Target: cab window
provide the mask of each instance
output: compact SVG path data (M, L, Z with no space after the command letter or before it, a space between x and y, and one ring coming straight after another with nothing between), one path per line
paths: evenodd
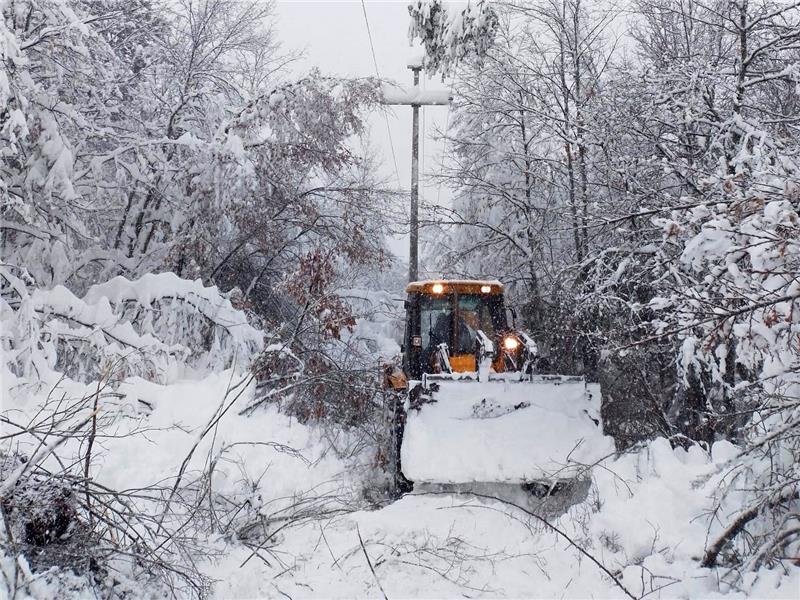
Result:
M443 343L451 344L453 295L442 295L440 296L422 296L420 300L420 331L422 347L427 348L431 346L432 337L434 346Z
M501 297L497 296L470 294L459 295L459 313L462 322L473 330L481 329L488 337L493 338L498 331L504 328L502 321L504 317Z

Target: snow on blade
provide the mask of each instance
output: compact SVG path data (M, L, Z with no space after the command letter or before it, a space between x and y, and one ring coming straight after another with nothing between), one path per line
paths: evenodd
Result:
M588 394L584 382L557 383L553 382L522 383L507 381L474 382L440 381L440 390L433 395L435 402L424 405L420 411L409 410L401 451L402 471L410 480L422 483L451 483L492 482L513 483L554 478L561 479L573 477L587 464L591 464L614 451L613 440L605 436L588 414L599 414L599 394Z

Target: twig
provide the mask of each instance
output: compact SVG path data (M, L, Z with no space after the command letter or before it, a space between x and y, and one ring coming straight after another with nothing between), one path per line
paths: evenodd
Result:
M225 407L225 402L229 396L230 392L238 388L242 382L241 381L234 386L229 388L220 404L220 406L197 439L182 462L177 476L159 521L159 526L166 516L189 464L194 454L201 442L205 437L225 415L228 411L238 400L246 390L250 382L254 379L254 375L251 374L243 378L244 384L240 390L229 403Z
M496 501L515 508L536 519L542 523L548 528L563 538L579 552L585 556L610 578L616 586L620 588L626 595L633 600L638 600L608 568L596 558L582 547L564 532L544 518L529 510L513 502L491 495L472 492L462 492L474 497ZM420 492L420 495L450 495L450 492ZM480 509L485 507L476 506Z
M102 378L97 381L97 388L95 392L93 405L91 427L87 440L87 448L85 458L84 471L85 487L86 505L90 509L91 504L91 496L89 488L89 478L93 446L97 432L97 415L99 408L99 399L101 390ZM89 528L93 527L92 518L93 512L89 510Z
M40 449L27 461L12 473L0 486L0 500L6 497L9 492L14 488L19 480L29 468L37 465L43 461L60 446L91 421L95 414L94 412L85 419L81 421L63 434L59 436L45 447Z
M365 557L370 570L383 596L384 600L389 600L387 595L381 584L381 583L377 576L361 536L360 531L357 523L356 528L359 541L362 550Z
M767 507L771 508L785 501L793 500L798 498L798 493L794 492L780 497L764 504L760 504L741 513L722 533L706 552L700 566L710 568L716 566L717 557L727 543L743 531L746 525L760 514Z

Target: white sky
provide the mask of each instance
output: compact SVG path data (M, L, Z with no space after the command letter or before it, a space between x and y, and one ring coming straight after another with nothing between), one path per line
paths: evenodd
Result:
M276 10L278 34L285 50L305 50L305 58L294 66L297 72L304 72L315 66L327 74L345 76L375 76L375 70L361 2L340 0L278 0ZM407 9L408 0L396 1L366 0L366 9L381 77L410 85L413 73L406 67L407 58L415 51L410 47L407 35L409 20ZM425 182L424 172L436 172L443 142L433 139L435 127L444 128L447 117L447 107L422 107L421 120L421 140L422 144L420 194L421 201L435 202L440 194L442 199L448 198L446 190ZM394 109L388 120L396 156L400 185L407 190L410 184L411 146L411 108L401 106ZM385 120L381 114L375 114L370 120L371 132L370 136L382 155L383 173L391 177L394 185L398 186ZM404 237L392 241L391 248L401 259L408 260L408 239ZM423 72L421 84L424 88L444 88L440 76L426 80Z

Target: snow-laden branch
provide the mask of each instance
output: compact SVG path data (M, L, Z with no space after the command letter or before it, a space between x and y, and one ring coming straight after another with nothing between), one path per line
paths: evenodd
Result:
M93 287L80 299L62 285L49 290L37 289L28 292L26 284L3 268L0 275L15 291L16 297L2 300L3 341L7 361L18 364L16 370L29 371L25 365L36 364L39 371L44 365L54 368L68 356L68 346L85 348L77 356L77 370L87 369L88 376L96 372L101 357L112 361L122 358L130 366L139 364L148 371L167 372L169 366L187 362L199 365L226 367L231 365L236 357L243 370L264 345L264 334L249 324L245 314L232 306L230 299L215 287L204 287L200 281L184 280L171 273L151 274L134 281L119 277Z

